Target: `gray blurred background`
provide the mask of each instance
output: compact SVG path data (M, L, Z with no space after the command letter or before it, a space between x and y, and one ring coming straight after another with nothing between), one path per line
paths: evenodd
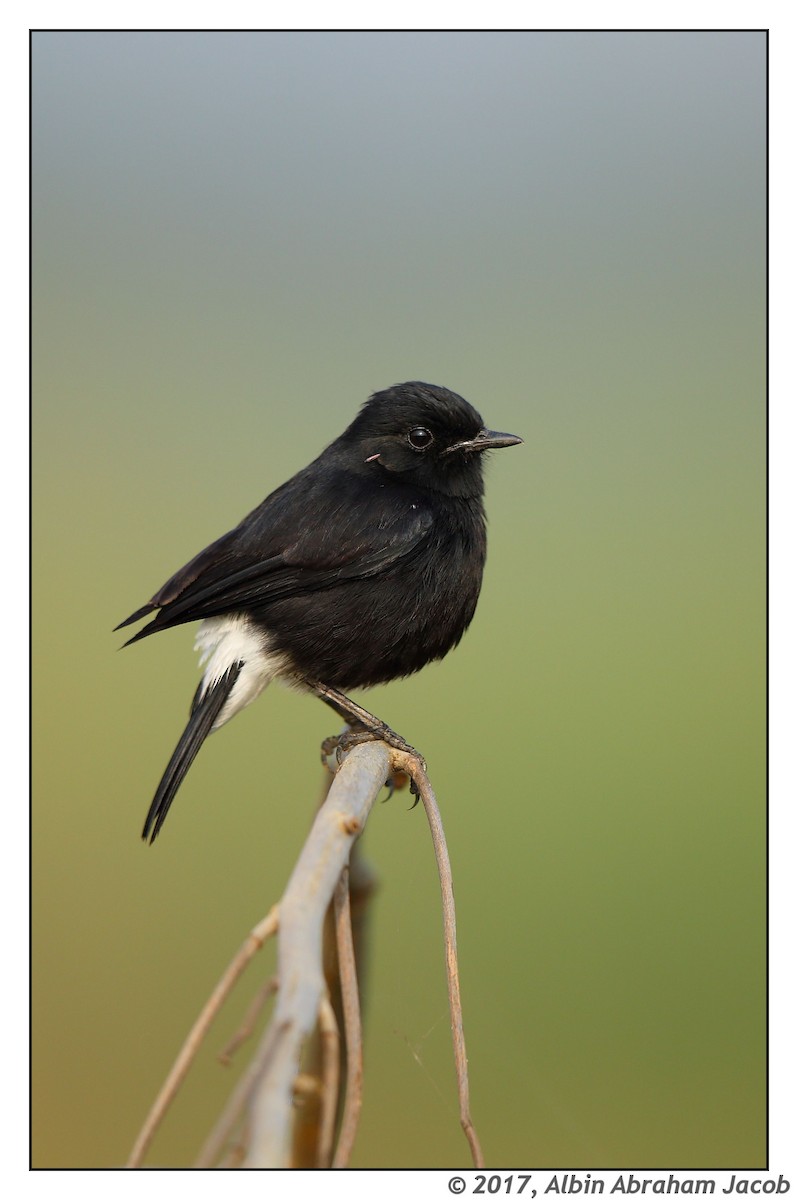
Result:
M757 33L154 33L40 33L33 36L34 426L34 1163L40 1167L120 1164L186 1030L236 945L281 892L311 819L320 783L317 744L336 728L321 703L275 687L203 748L156 847L145 850L138 836L153 790L182 728L198 674L188 627L119 653L111 629L180 566L337 435L371 391L414 377L462 391L492 426L522 434L525 444L488 464L489 563L473 629L445 662L362 698L426 754L446 822L455 876L473 1111L490 1166L760 1167L764 1165L764 434L765 36ZM435 869L425 819L402 793L373 811L362 847L381 883L374 905L368 982L364 1111L355 1166L457 1166L469 1161L457 1121ZM213 1061L274 959L267 950L215 1031L152 1152L154 1164L189 1162L236 1076Z

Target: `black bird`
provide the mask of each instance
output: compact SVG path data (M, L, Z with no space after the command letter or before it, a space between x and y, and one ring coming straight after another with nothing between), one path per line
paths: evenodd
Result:
M346 690L374 685L414 673L458 644L473 617L481 586L486 549L482 467L483 451L519 444L521 437L487 430L475 409L457 393L421 382L408 382L371 395L349 427L313 461L270 495L236 527L203 550L169 580L150 601L116 627L120 629L154 612L156 617L125 644L179 624L200 620L195 646L205 670L193 701L189 722L166 769L149 810L142 836L154 842L178 789L206 736L255 699L272 679L279 676L317 694L362 735L382 738L400 749L413 750L399 736L344 694Z

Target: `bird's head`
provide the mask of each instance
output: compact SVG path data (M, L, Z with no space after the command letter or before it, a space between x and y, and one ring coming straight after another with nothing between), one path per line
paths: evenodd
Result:
M461 396L445 388L421 382L409 382L394 386L371 396L339 441L346 449L347 455L359 454L358 461L377 472L382 470L406 479L416 486L454 496L467 497L480 496L483 490L482 469L484 451L522 443L521 437L487 429L479 413Z

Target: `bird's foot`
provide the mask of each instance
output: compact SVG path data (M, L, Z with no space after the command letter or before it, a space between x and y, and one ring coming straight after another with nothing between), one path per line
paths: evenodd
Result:
M381 720L340 691L321 682L308 679L305 685L336 712L349 726L338 739L327 739L322 748L324 757L335 751L339 755L356 745L370 740L383 741L396 751L413 759L422 772L426 772L426 764L421 754ZM403 764L397 764L398 769L403 769Z
M380 721L374 727L350 726L339 735L329 737L322 742L321 749L322 762L326 762L334 754L339 765L344 755L355 746L370 741L383 741L392 748L414 759L421 771L426 772L426 764L423 756L400 736ZM392 775L390 782L392 789L406 786L408 772L399 767Z

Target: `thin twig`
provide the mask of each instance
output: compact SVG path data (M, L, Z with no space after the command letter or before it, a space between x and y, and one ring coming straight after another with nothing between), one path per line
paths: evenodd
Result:
M335 1120L339 1090L340 1066L340 1038L337 1021L329 997L325 994L321 999L318 1017L322 1051L321 1106L320 1131L317 1152L317 1166L326 1168L330 1165L335 1126Z
M274 975L262 985L256 994L246 1012L240 1026L217 1057L221 1063L226 1066L230 1065L233 1056L238 1049L252 1034L258 1018L268 999L275 994L278 988L278 978Z
M253 928L225 971L199 1015L188 1035L140 1131L127 1162L127 1167L139 1167L156 1131L164 1117L187 1073L209 1028L238 979L251 960L268 938L274 935L278 926L278 909L275 905L263 920Z
M468 1071L461 1003L456 943L456 924L451 867L440 812L428 776L416 757L395 749L392 753L392 765L410 776L423 803L429 824L438 868L442 899L447 980L461 1124L470 1147L474 1166L479 1168L485 1165L478 1137L470 1113Z
M335 891L334 905L337 947L346 1050L346 1090L339 1138L332 1164L335 1169L348 1166L358 1126L362 1104L363 1076L362 1029L350 907L349 869L345 867Z
M248 1066L232 1092L222 1113L204 1143L194 1163L195 1167L202 1168L213 1167L228 1142L262 1073L267 1072L278 1050L280 1029L271 1024L265 1036Z

